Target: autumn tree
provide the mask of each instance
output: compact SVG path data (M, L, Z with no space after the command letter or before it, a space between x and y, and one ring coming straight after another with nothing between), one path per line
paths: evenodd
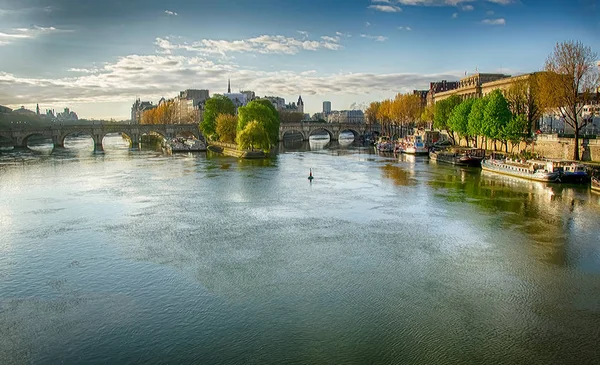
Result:
M419 121L422 111L422 106L420 97L415 94L404 94L398 93L392 103L391 109L392 119L395 125L401 127L401 131L408 128L410 126L415 124Z
M217 94L206 101L203 120L200 124L200 128L205 137L213 139L217 137L216 132L216 119L219 114L224 114L235 115L235 107L232 101L227 96Z
M219 137L219 141L229 143L234 143L236 138L236 131L237 127L238 119L237 117L229 114L219 114L216 119L216 133Z
M548 109L557 109L566 123L574 129L574 149L573 160L579 160L579 131L589 123L589 119L582 118L581 112L585 104L590 102L592 98L592 93L599 83L600 79L595 63L598 59L597 53L592 52L592 48L584 46L580 41L566 41L561 43L557 43L552 54L548 56L545 65L545 72L540 75L540 93L543 106Z
M534 73L523 77L515 82L506 90L505 97L508 103L510 109L513 115L521 115L525 116L527 126L526 132L530 137L533 133L533 130L537 122L542 117L543 111L541 104L539 88L539 73Z
M365 112L366 122L368 124L376 124L378 119L377 115L381 104L381 102L371 102Z

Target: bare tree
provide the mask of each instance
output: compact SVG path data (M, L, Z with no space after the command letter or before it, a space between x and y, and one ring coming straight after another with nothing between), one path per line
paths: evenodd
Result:
M554 51L547 59L545 65L545 73L540 74L540 93L542 104L546 109L554 108L558 110L566 123L573 128L575 140L573 158L579 161L579 131L589 123L589 119L580 118L584 105L592 100L592 95L598 85L599 78L596 66L597 56L590 47L586 47L579 41L567 41L556 44Z

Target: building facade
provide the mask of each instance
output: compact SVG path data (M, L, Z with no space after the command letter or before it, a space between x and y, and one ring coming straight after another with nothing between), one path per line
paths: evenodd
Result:
M484 84L493 82L498 80L510 78L510 75L500 74L477 73L463 78L458 83L458 87L450 90L436 93L433 94L433 103L446 99L453 95L458 95L463 100L471 98L479 98L484 96L484 89L487 93L490 88Z
M345 123L360 124L365 123L365 118L363 110L342 110L340 111L332 111L328 113L326 119L328 123Z
M323 114L327 114L331 112L331 102L329 101L324 101L323 104Z

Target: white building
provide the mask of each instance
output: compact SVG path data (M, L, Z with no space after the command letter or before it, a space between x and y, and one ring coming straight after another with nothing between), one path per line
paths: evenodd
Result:
M326 119L328 123L347 123L358 124L365 123L365 118L364 114L362 110L343 110L341 111L333 111L328 114Z

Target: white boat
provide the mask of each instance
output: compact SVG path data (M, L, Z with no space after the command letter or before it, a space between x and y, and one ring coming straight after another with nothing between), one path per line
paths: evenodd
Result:
M414 135L408 137L405 141L401 143L402 147L402 153L418 155L427 155L429 152L429 150L424 143L421 135Z
M554 170L560 172L560 181L563 183L586 184L590 181L590 175L587 173L585 165L582 164L576 161L569 160L555 159L544 159L544 161L549 161L553 162Z
M391 141L389 137L385 136L383 136L378 139L376 146L376 149L380 152L394 152L394 145Z
M545 182L559 182L560 175L560 171L554 169L553 161L532 160L494 159L490 158L482 161L481 166L484 171L489 171L501 174L528 179L531 180Z

